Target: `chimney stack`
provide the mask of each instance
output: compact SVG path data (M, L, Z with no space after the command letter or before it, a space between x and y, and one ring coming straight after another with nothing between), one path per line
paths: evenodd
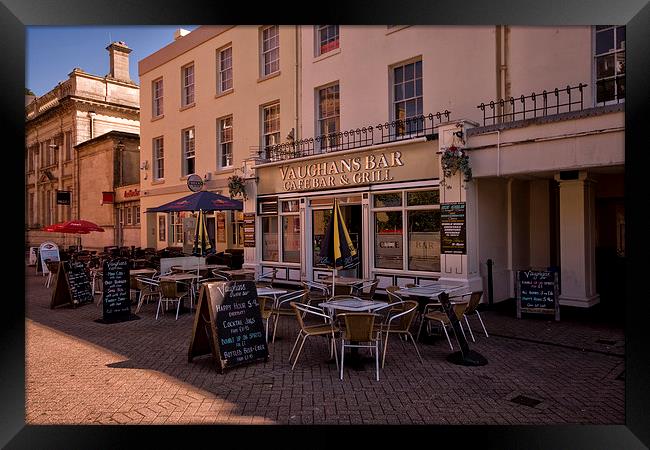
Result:
M110 70L109 77L122 81L131 82L129 71L129 54L132 50L122 41L112 43L106 48L109 52Z
M174 33L174 39L175 41L185 36L190 33L189 31L181 28L178 28Z

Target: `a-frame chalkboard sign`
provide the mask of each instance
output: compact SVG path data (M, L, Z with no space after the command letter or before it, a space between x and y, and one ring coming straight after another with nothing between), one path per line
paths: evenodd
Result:
M125 258L113 258L103 262L103 271L102 308L103 316L95 322L107 324L139 319L139 317L131 313L130 284L130 278L129 261Z
M264 328L260 312L255 282L251 281L233 281L205 283L201 286L188 355L188 363L195 357L210 354L218 364L221 374L227 368L262 360L268 360L268 349L265 337Z
M68 261L59 262L59 266L56 277L51 299L50 308L54 309L55 307L63 305L68 305L75 307L87 303L92 303L94 299L91 288L90 279L82 262Z

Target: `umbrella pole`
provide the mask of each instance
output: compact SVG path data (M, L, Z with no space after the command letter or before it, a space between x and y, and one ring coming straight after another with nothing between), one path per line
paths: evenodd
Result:
M335 266L333 269L332 284L332 292L331 296L334 297L335 295L335 278L337 274L337 270Z

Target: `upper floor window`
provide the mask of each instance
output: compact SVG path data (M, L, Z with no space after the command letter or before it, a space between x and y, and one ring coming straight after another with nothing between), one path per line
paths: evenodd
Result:
M163 79L161 78L152 82L152 97L153 101L152 110L152 117L158 117L163 115Z
M182 144L183 166L183 170L182 174L183 176L195 173L195 131L193 127L182 131Z
M154 179L160 179L164 178L164 138L161 136L153 139L153 158L152 156L153 164L153 175Z
M316 25L316 30L317 50L316 56L324 54L335 49L339 48L339 25Z
M280 143L280 103L274 103L263 108L263 147L266 148Z
M262 76L267 76L279 71L279 25L273 25L262 28L261 32L262 58Z
M218 164L220 168L223 168L232 166L233 152L232 146L233 144L233 139L232 116L231 116L218 120Z
M223 93L233 89L232 64L232 47L228 47L218 51L218 93Z
M396 135L402 135L417 131L418 126L421 122L415 117L423 115L422 76L422 60L417 61L393 67L393 110L394 120L399 121L396 125Z
M194 65L192 64L182 68L182 106L186 106L190 105L194 103Z
M596 103L604 103L618 101L625 98L625 26L602 25L595 27L595 53L594 57L595 65L596 89Z
M322 149L334 147L338 144L339 140L337 133L340 131L340 115L339 92L339 84L338 83L322 88L318 90L318 121L319 133L322 138L320 145Z

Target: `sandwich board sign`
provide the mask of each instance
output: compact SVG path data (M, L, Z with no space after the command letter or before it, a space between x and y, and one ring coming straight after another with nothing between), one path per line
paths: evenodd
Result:
M45 263L45 260L48 259L52 261L60 261L60 257L59 250L58 246L52 242L48 241L41 244L39 248L40 261L42 269L44 275L50 274Z
M195 357L210 354L218 363L221 373L227 368L263 360L268 360L268 349L258 302L255 281L241 281L203 283L200 290L188 355L188 363Z
M94 299L92 292L90 279L82 262L68 261L63 261L58 263L59 267L56 277L50 305L51 309L63 305L68 304L75 307L85 303L92 303Z

